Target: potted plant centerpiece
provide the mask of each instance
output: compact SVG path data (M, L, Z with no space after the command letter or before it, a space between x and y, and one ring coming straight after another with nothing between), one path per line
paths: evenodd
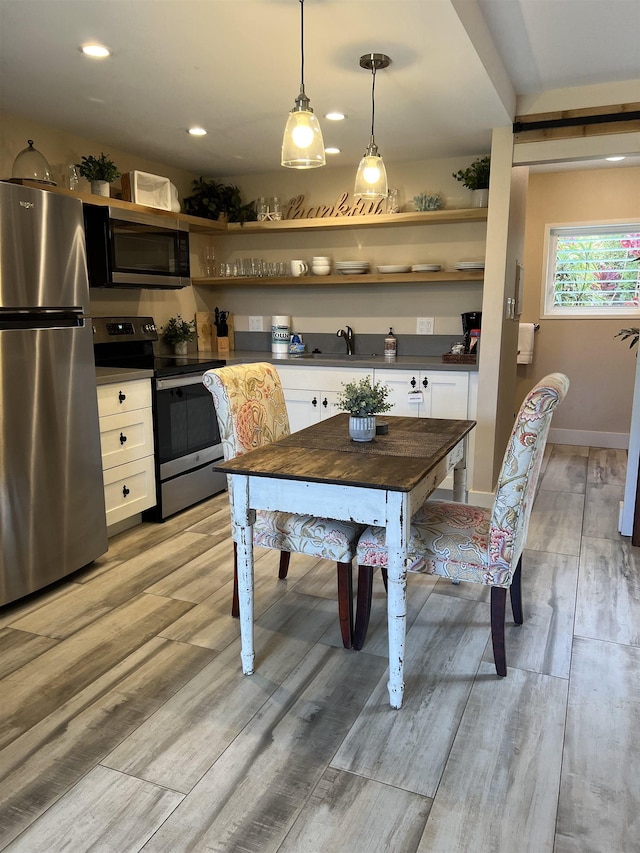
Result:
M375 415L387 411L392 408L392 404L386 401L390 391L388 386L378 382L372 385L370 377L366 377L357 382L343 383L343 390L338 395L337 403L339 408L350 413L349 426L349 434L353 441L370 441L375 437L376 431Z
M170 318L162 329L162 337L164 342L173 348L176 355L185 355L187 351L187 343L195 339L196 333L195 321L186 321L179 315Z
M472 205L475 207L486 207L488 203L488 195L490 171L490 155L476 159L468 168L451 174L455 179L461 182L464 186L472 191Z
M82 156L81 162L76 165L79 171L80 175L91 183L91 193L106 197L110 195L109 185L118 178L121 174L113 161L109 159L102 151L98 158L92 155L86 156Z
M184 199L184 208L186 213L200 217L224 221L241 223L257 220L257 214L253 204L249 203L243 205L239 188L234 185L229 185L201 177L192 181L193 191L192 195Z

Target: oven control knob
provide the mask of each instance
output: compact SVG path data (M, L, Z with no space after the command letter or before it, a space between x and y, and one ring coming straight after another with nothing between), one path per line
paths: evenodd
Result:
M155 332L156 330L155 324L144 324L142 327L142 331L147 334L149 334Z

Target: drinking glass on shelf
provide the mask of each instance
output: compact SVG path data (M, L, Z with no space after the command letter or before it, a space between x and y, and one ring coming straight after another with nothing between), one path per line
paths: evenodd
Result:
M269 208L267 201L265 197L259 197L257 204L257 221L264 221L268 219Z
M270 212L270 218L275 221L282 220L282 209L280 200L278 197L274 197L271 199Z
M208 277L215 275L215 252L213 246L207 245L203 251L203 267L204 275Z

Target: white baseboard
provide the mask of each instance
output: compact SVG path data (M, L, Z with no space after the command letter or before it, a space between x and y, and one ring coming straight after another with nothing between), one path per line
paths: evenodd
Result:
M629 443L629 433L623 433L597 432L596 431L578 430L556 429L552 427L549 433L548 442L554 444L582 446L616 449L628 449Z
M488 508L492 507L494 502L495 497L494 493L489 493L471 490L468 491L468 503L472 505ZM453 491L445 488L439 488L434 491L430 497L437 500L453 501Z

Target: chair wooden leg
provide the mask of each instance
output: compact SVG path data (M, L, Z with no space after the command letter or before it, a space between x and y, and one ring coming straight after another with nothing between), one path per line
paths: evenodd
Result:
M289 567L290 557L290 552L286 551L281 551L280 554L279 573L278 575L279 579L283 579L287 577Z
M238 586L237 555L237 545L235 541L233 543L233 585L232 604L231 615L235 618L239 618L239 609Z
M353 597L352 564L337 562L338 602L340 629L344 648L351 649L353 640Z
M356 650L361 650L364 644L368 627L370 615L372 598L373 577L374 569L370 566L360 565L358 568L358 578L357 601L353 647Z
M503 677L507 674L505 643L505 630L506 588L498 587L491 587L491 623L492 641L495 665L497 674Z
M512 611L515 623L519 625L523 624L523 611L521 591L521 575L522 555L521 555L514 572L510 589L510 595Z

